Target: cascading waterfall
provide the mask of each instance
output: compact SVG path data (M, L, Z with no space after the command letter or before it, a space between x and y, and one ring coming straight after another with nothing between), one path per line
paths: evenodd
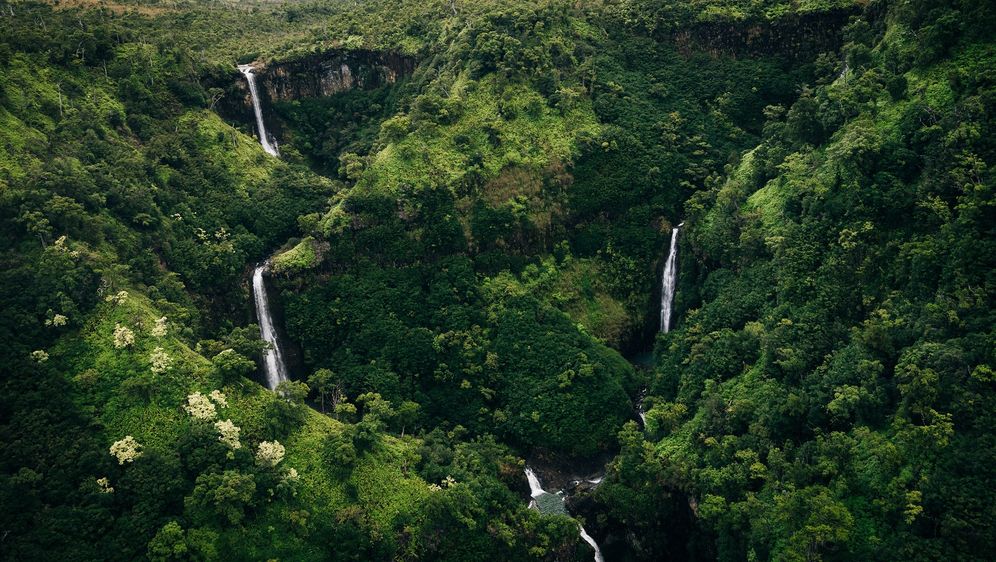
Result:
M546 493L543 489L539 480L532 468L526 467L525 472L530 489L530 493L532 498L538 497Z
M254 269L252 279L255 307L258 319L262 339L269 344L269 348L263 351L263 364L268 388L275 389L280 382L289 380L270 309L264 278L264 274L269 266L269 262L264 262Z
M669 251L662 277L661 305L660 310L660 331L666 333L669 331L673 299L676 287L676 276L677 270L676 266L677 250L677 244L680 229L684 223L682 222L673 228L671 238Z
M586 531L583 526L579 525L579 532L582 539L586 542L593 548L595 553L594 558L595 562L604 562L604 558L601 552L599 547L595 541Z
M532 501L529 507L534 507L539 511L547 513L553 512L562 513L566 513L564 506L564 497L562 493L552 494L544 490L538 477L531 468L525 467L525 474L529 484ZM595 562L604 562L604 558L597 543L587 532L582 525L578 525L580 537L594 549L594 558ZM539 503L540 498L549 498L553 500L552 507L550 502ZM598 478L599 483L602 478Z
M269 154L276 156L280 156L274 141L272 144L264 124L262 110L255 79L255 69L250 65L239 65L238 68L245 77L248 83L258 131L261 144L264 150Z

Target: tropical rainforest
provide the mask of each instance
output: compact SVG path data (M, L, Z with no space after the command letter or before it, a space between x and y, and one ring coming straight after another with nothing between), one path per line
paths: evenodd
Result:
M0 0L0 456L0 557L4 560L399 560L991 561L996 543L996 9L978 0ZM268 384L275 359L285 377Z

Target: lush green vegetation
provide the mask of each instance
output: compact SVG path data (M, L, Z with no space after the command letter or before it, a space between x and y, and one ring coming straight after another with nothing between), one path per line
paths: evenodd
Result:
M274 3L126 2L103 5L17 3L0 10L0 283L3 386L0 407L0 554L4 559L305 560L590 560L571 518L527 509L524 457L569 476L609 458L604 481L568 502L610 559L985 560L994 550L994 319L993 107L996 96L993 18L984 2L671 2L392 0ZM376 49L413 56L417 68L394 85L266 105L281 135L282 160L268 157L242 124L219 118L218 103L241 109L234 63L320 57L326 49ZM253 381L262 350L246 279L253 266L267 257L296 378L270 393ZM672 226L683 219L675 329L656 338L660 271ZM710 44L708 30L759 35L776 28L763 49ZM803 19L815 35L810 45L778 38ZM654 347L653 365L637 369L624 358ZM646 428L636 423L635 399L646 390Z
M733 167L723 183L694 195L685 206L689 233L683 244L682 305L687 309L679 329L659 339L646 440L629 429L611 483L597 492L614 517L661 539L652 549L673 550L667 522L652 504L634 514L634 497L649 503L655 483L666 482L673 514L693 510L703 556L724 559L986 559L993 548L992 348L993 184L992 103L994 54L980 5L963 4L960 10L920 3L891 9L886 20L856 20L846 28L845 70L826 68L793 105L768 107L762 142ZM911 36L932 38L913 44Z

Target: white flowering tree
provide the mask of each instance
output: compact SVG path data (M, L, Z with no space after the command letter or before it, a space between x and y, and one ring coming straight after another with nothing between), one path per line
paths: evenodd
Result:
M110 448L110 454L116 458L120 465L132 462L141 455L141 446L130 434L122 439L113 443Z
M128 295L127 291L122 290L113 295L109 295L104 299L108 302L118 305L124 304L128 299L129 295Z
M282 481L286 483L296 483L299 479L299 472L294 468L292 467L287 469L282 478Z
M227 399L224 393L217 389L210 392L209 397L219 406L224 407L228 407Z
M102 493L110 493L114 492L114 488L110 484L108 477L103 477L96 480L96 482Z
M45 324L46 326L61 327L66 325L68 321L68 317L62 314L57 313L50 319L46 319Z
M184 408L190 415L197 419L206 420L210 420L215 418L217 414L215 404L211 401L209 397L199 392L195 392L187 397L187 404Z
M154 326L151 331L152 335L157 338L161 338L166 336L168 332L167 319L168 317L164 316L157 319Z
M264 441L259 444L256 455L257 462L261 465L265 466L274 467L280 463L283 459L285 454L285 447L277 441Z
M116 322L113 334L115 348L121 349L132 346L135 341L135 336L133 331L127 327Z
M150 359L151 369L154 374L162 374L169 370L172 364L172 359L166 351L161 346L157 346L150 355Z
M241 448L241 444L239 439L240 435L240 428L233 423L230 419L222 421L218 421L214 424L219 433L219 440L227 445L234 450Z

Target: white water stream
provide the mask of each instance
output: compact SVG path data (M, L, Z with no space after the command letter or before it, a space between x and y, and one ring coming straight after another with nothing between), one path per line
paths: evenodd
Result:
M265 285L264 274L269 266L269 262L264 262L254 269L252 277L252 284L256 314L257 314L262 339L269 344L269 348L263 350L263 365L267 385L272 391L281 382L289 380L278 338L268 301L267 291Z
M547 493L542 487L538 478L532 469L526 466L525 472L530 489L531 497L535 498Z
M270 138L265 127L262 110L255 79L255 69L250 65L239 65L237 69L245 76L249 86L252 104L254 112L261 145L266 152L274 156L279 156L275 141L271 142Z
M538 477L531 468L525 467L525 473L530 489L530 493L533 500L529 506L541 509L536 499L545 496L553 496L559 499L561 509L563 506L564 496L560 493L556 494L552 494L544 490ZM580 536L585 542L591 546L594 551L594 558L595 562L604 562L604 558L597 543L579 523L578 527ZM599 483L602 478L598 478Z
M586 531L583 527L579 525L579 532L582 539L586 542L593 548L595 553L594 558L595 562L604 562L604 558L601 552L599 547L595 541Z

